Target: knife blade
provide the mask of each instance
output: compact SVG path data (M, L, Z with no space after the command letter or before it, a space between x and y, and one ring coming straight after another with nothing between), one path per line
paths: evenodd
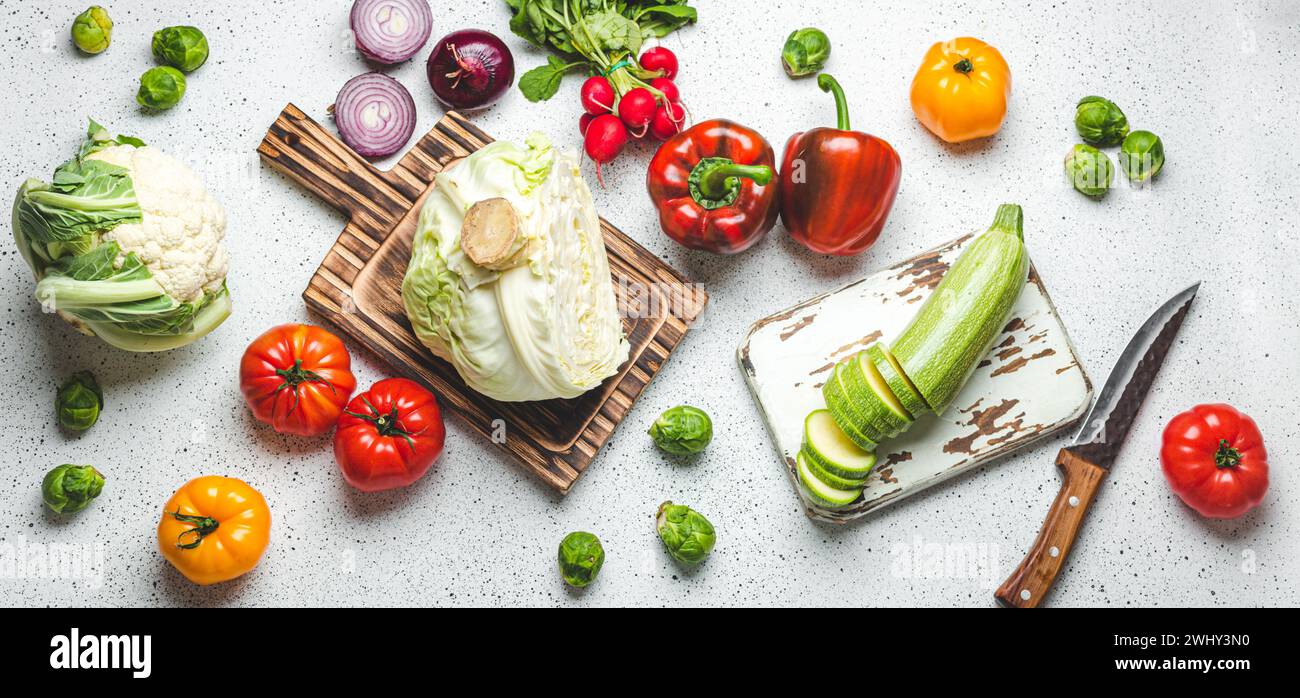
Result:
M1114 461L1144 399L1182 324L1199 288L1199 282L1179 293L1165 303L1144 323L1125 348L1072 443L1060 451L1056 462L1064 474L1064 482L1033 545L1026 557L994 594L1002 605L1012 607L1036 607L1041 603L1061 570L1082 525L1087 510Z
M1199 281L1171 298L1147 320L1130 341L1118 360L1069 449L1077 455L1102 468L1111 466L1158 371L1181 326L1200 285Z

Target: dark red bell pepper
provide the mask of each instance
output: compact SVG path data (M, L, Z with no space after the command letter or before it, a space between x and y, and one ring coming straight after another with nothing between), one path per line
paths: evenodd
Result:
M877 137L850 130L847 104L841 87L830 75L822 74L818 76L819 88L834 95L837 108L837 128L817 128L793 135L786 144L780 176L782 221L794 239L815 252L842 256L855 255L868 249L879 237L896 197L901 177L901 159L889 143Z
M768 142L757 132L731 121L716 119L702 122L672 137L661 145L650 164L647 176L647 188L659 215L661 227L668 236L686 247L724 254L739 253L759 241L775 224L778 214L774 151Z

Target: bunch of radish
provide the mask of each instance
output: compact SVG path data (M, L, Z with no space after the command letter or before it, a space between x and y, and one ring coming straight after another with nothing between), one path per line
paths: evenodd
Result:
M597 175L602 185L601 165L614 159L631 138L651 137L662 142L685 129L686 114L674 79L678 71L678 58L668 49L659 45L642 53L637 64L625 59L628 65L616 68L607 76L598 75L588 78L582 86L580 93L584 113L579 122L586 154L596 163Z

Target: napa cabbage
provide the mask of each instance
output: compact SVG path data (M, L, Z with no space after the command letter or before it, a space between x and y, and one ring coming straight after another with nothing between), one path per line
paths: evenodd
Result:
M499 401L525 401L577 397L616 373L630 354L617 307L598 216L576 158L555 152L546 136L532 134L523 146L497 140L439 174L419 216L412 255L402 286L402 301L418 339L435 355L451 363L468 386ZM519 220L520 246L516 265L501 271L478 266L461 250L460 237L466 213L476 202L499 197L510 202Z

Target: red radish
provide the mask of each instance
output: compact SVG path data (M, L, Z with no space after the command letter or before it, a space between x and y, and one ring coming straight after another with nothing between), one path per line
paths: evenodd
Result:
M681 101L671 103L672 108L666 112L669 119L678 125L679 130L684 127L687 119L688 111Z
M655 111L656 105L656 100L653 94L648 89L641 87L630 89L619 101L618 107L618 116L635 137L639 138L644 136Z
M600 166L604 163L613 160L621 151L627 142L628 138L628 132L622 121L617 117L611 114L596 116L589 124L584 136L584 148L586 153L596 164L598 178L603 188L604 184Z
M639 61L642 68L649 71L662 71L662 76L672 80L678 74L678 60L673 52L662 46L656 46L641 54Z
M674 82L670 79L661 77L650 80L648 84L653 88L663 93L666 99L670 102L680 102L680 94L678 89Z
M649 126L649 133L658 140L666 140L681 131L684 120L684 110L679 102L671 102L657 107Z
M585 111L589 114L598 115L612 112L615 99L615 91L607 78L600 76L592 76L583 83L580 92L581 102Z
M579 122L580 132L584 137L591 122L598 116L590 113L585 113L580 116Z

